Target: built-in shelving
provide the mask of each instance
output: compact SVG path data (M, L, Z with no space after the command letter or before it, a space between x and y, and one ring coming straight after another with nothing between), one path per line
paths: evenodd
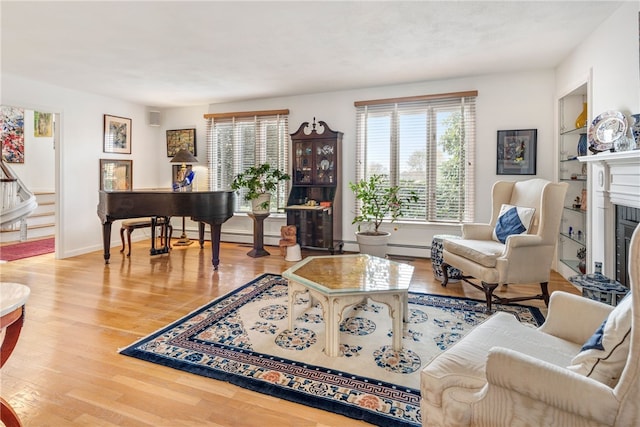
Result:
M565 277L581 273L578 256L578 251L587 247L587 212L589 200L586 200L588 175L586 166L578 160L578 143L581 135L587 134L587 127L575 127L576 119L583 110L583 103L587 102L587 83L559 99L558 109L559 117L558 142L558 181L568 183L569 187L566 195L558 239L557 258L557 271Z

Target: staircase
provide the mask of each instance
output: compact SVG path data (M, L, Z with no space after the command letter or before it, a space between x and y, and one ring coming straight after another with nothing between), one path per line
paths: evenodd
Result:
M55 193L50 192L44 193L34 193L38 206L33 212L26 217L26 239L21 239L20 230L20 222L14 223L12 226L0 229L0 243L16 242L25 240L38 239L48 237L54 237L55 233Z
M0 214L0 243L23 241L28 239L48 237L55 235L55 193L51 192L33 194L15 174L9 166L3 160L0 165L2 173L0 184L2 204Z

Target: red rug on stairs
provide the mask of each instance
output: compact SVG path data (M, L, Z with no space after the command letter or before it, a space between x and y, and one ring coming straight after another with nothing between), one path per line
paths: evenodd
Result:
M55 238L47 238L45 239L35 240L0 246L0 261L11 261L54 252L55 248Z

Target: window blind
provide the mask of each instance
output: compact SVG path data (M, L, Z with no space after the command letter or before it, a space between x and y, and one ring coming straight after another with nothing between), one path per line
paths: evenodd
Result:
M206 132L207 144L207 162L209 169L209 189L214 190L229 190L234 177L251 166L257 166L265 162L285 172L289 172L289 151L288 110L276 110L274 111L209 114L205 115L207 122ZM275 212L284 208L286 204L288 192L287 183L281 183L272 197L271 210ZM251 210L250 203L244 200L244 191L240 191L235 211L242 212L247 212Z
M403 219L421 221L470 222L474 221L475 113L475 100L478 92L469 92L356 102L357 133L356 138L356 180L365 179L374 174L385 175L387 185L400 187L403 194L413 191L419 196L419 202L410 206L403 214ZM359 212L359 204L354 208Z

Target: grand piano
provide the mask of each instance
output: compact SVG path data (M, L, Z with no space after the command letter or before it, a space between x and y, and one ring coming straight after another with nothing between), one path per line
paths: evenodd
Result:
M199 238L200 248L204 247L204 223L209 224L211 233L212 261L214 269L218 270L221 228L224 222L232 217L235 204L235 191L188 192L158 191L132 191L114 192L100 191L97 213L103 225L103 243L105 264L109 264L111 240L111 227L114 220L142 217L151 217L153 222L159 217L169 218L173 216L191 217L193 221L199 222ZM167 238L163 248L155 249L155 224L152 224L152 255L169 252Z

